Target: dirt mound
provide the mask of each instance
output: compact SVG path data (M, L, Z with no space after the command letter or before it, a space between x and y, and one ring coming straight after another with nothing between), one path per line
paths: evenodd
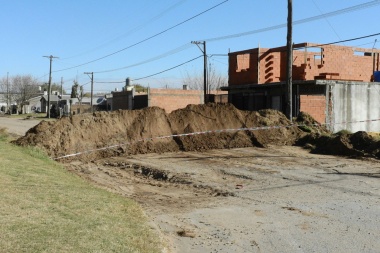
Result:
M201 151L211 149L218 149L248 147L264 147L269 144L280 145L297 145L307 147L315 153L361 157L365 156L380 158L380 143L377 138L363 132L352 134L343 132L333 135L323 126L318 124L310 115L301 112L294 125L280 112L275 110L247 111L238 110L231 104L210 104L204 105L190 105L185 108L174 111L167 115L162 108L152 107L134 111L123 110L108 112L98 112L91 114L76 115L51 122L44 121L28 131L25 135L14 142L19 145L25 145L38 146L45 150L50 157L55 158L72 155L66 159L96 160L100 158L132 154L172 152L180 151Z
M76 115L63 118L54 122L42 122L27 132L25 136L15 141L16 144L38 146L44 149L48 155L54 158L72 154L82 154L73 158L89 160L118 155L157 152L203 150L221 148L251 147L253 146L264 147L268 144L291 145L302 135L302 131L296 127L276 128L272 126L288 126L292 123L281 113L275 110L249 111L240 111L230 104L210 104L204 105L191 105L168 114L161 108L153 107L133 111L123 110L108 112L97 112L93 114ZM238 128L266 127L268 129L237 131ZM205 134L201 134L182 136L177 135L205 131L211 131ZM224 129L232 129L228 131L217 131Z
M306 147L310 148L313 153L336 155L340 155L354 157L363 157L380 158L380 139L370 135L366 132L360 131L353 134L349 133L345 131L342 131L335 134L315 134L315 133L307 135L297 141L297 144Z
M174 138L181 150L192 151L198 150L228 148L247 147L257 146L258 147L264 147L268 144L290 145L294 143L300 132L297 128L285 128L248 131L234 131L234 129L250 128L255 127L286 126L291 124L289 120L280 112L273 110L265 110L257 112L237 110L233 105L229 104L222 105L218 104L209 104L205 105L190 105L183 109L177 110L168 115L169 120L171 123L173 134L190 133L205 131L216 131L224 129L229 129L232 131L216 132L209 133L206 135L194 135Z

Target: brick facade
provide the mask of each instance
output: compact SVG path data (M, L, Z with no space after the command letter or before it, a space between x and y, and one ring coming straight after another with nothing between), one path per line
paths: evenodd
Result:
M300 95L300 111L306 112L311 115L314 119L320 123L326 123L326 100L325 96L321 95Z
M203 95L203 90L192 90L170 89L154 89L150 88L148 98L149 99L148 106L156 106L164 109L168 113L178 109L183 108L190 104L203 104L204 100ZM227 95L229 92L221 91L210 91L209 94L217 95Z
M327 103L330 98L326 98L326 91L321 85L315 85L317 81L330 81L334 80L342 82L346 81L359 83L372 82L374 78L374 72L379 71L380 65L379 55L380 50L360 48L336 45L321 45L309 43L294 44L293 51L293 64L292 68L293 90L293 116L297 115L300 111L307 112L320 123L325 123L331 112L326 112ZM259 48L229 53L229 86L224 89L229 91L229 100L240 109L255 110L266 108L274 108L286 112L286 95L287 47L271 48Z
M294 44L293 57L293 80L308 80L327 79L340 80L361 81L368 82L373 80L373 71L379 71L379 56L380 50L376 50L334 45L321 45L310 43ZM280 47L271 49L259 48L237 52L229 53L229 86L247 84L262 84L286 81L286 47Z
M190 90L158 89L150 89L149 94L149 106L156 106L165 109L166 112L169 113L174 110L185 107L189 104L203 104L203 91L197 90Z

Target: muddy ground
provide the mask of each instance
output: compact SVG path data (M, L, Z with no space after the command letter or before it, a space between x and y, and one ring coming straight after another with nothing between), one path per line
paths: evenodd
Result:
M332 134L306 114L301 114L297 121L291 122L282 114L273 110L254 112L241 111L229 104L207 104L187 107L167 114L161 108L149 108L142 110L78 115L53 122L43 122L27 131L26 135L16 140L16 144L37 146L45 150L52 158L64 163L68 170L106 189L136 200L144 207L154 226L161 232L166 243L168 252L376 252L380 247L379 238L380 189L379 138L365 132ZM341 157L312 153L342 155Z

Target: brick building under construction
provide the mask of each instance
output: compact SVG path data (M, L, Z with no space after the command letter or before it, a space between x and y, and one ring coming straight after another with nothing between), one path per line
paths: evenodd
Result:
M321 123L326 123L332 131L338 131L342 129L353 131L363 130L368 131L380 131L380 121L368 121L375 119L380 119L380 87L379 56L380 50L359 48L337 45L322 45L310 43L302 43L293 45L293 70L292 74L293 84L292 104L293 115L297 116L300 111L307 112ZM229 53L229 86L223 88L229 92L229 102L233 103L237 108L244 110L257 110L271 108L285 112L286 72L287 67L286 60L287 52L285 47L277 48L259 48Z

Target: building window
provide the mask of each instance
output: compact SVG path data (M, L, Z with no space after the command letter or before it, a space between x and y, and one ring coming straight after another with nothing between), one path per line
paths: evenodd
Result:
M245 71L249 69L250 55L251 54L240 54L242 55L237 55L237 72Z
M370 52L358 51L354 50L354 55L357 56L372 56L372 53Z

